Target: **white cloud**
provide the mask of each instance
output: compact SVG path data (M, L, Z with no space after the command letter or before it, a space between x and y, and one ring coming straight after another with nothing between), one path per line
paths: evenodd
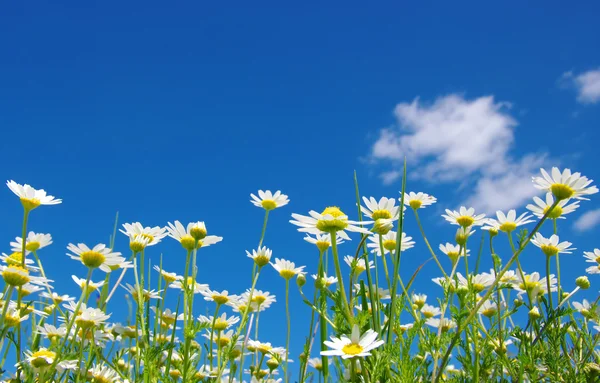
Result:
M562 77L562 82L575 88L578 94L577 99L580 103L587 104L592 104L600 102L600 68L582 73L576 75L571 71L564 73Z
M451 94L440 98L431 104L424 104L418 98L410 103L401 103L396 106L394 113L398 122L397 127L381 129L377 141L372 145L371 156L376 161L399 165L406 155L411 168L411 176L434 182L449 182L456 181L471 184L473 192L466 202L476 208L488 212L498 209L508 209L517 207L537 193L531 184L531 176L543 162L545 155L530 154L520 158L513 158L510 153L514 140L514 132L517 122L508 112L511 104L495 101L492 95L469 100L458 94ZM392 183L399 175L394 170L380 175L384 183Z
M574 223L574 228L579 231L586 231L597 226L600 222L600 209L594 209L596 210L589 211L585 213L577 219Z

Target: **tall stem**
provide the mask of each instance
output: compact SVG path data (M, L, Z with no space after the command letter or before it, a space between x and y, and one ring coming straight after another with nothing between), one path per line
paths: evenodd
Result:
M286 309L287 327L286 350L285 370L284 377L284 383L288 383L289 379L289 372L288 368L289 364L289 347L290 343L291 323L289 309L289 279L286 278Z
M330 233L331 239L331 244L334 263L335 266L336 276L338 279L338 287L339 291L342 296L342 301L344 306L345 314L347 318L349 324L351 324L352 314L348 305L347 296L345 290L343 279L343 274L342 276L339 260L337 247L336 234L335 232Z

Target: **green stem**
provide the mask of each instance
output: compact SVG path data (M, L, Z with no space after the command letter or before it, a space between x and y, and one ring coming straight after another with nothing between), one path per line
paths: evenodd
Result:
M289 362L289 347L290 343L291 323L289 309L289 279L286 278L286 309L287 327L286 350L285 372L284 373L284 383L288 383L289 377L289 368L288 370Z
M546 256L546 278L548 294L549 307L548 308L548 316L553 309L552 294L551 290L550 271L550 262L551 258L550 256ZM559 300L560 302L560 298L559 296Z
M350 325L352 322L352 314L348 305L347 296L345 290L344 284L339 261L337 245L336 236L336 232L330 233L333 258L335 267L336 275L338 279L338 288L339 292L342 296L342 300L346 317Z
M266 230L269 214L270 211L266 209L261 235L258 246L259 248L261 247L265 236Z
M381 234L378 235L379 239L379 245L385 273L388 289L392 288L391 287L391 285L387 266L385 250L383 244L383 239Z

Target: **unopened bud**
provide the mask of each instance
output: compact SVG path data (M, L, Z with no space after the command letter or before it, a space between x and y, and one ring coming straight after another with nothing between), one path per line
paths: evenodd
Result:
M576 279L576 284L579 288L583 289L587 289L590 287L590 283L588 278L586 277L588 276L581 276Z

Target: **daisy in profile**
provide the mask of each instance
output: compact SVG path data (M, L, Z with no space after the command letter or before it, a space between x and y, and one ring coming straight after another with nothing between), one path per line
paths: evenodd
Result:
M526 293L531 294L532 298L537 298L538 295L543 295L548 293L547 285L547 277L541 278L539 272L534 272L530 274L524 274L522 277L519 272L516 276L516 280L513 284L514 289L519 292L518 296L520 296ZM552 273L550 276L550 286L551 292L555 292L557 289L556 285L558 281Z
M190 275L187 279L187 287L184 283L184 278L182 277L178 280L169 285L170 288L178 289L183 291L186 286L188 290L195 292L193 294L199 294L208 289L208 284L201 284L196 281L195 282Z
M310 358L308 361L308 365L317 370L317 371L321 371L323 367L322 360L322 358ZM329 364L329 360L327 360L328 362Z
M53 301L55 305L56 304L59 304L65 302L73 301L76 299L73 297L68 296L70 295L60 295L54 292L50 293L46 292L44 292L40 294L40 297L48 299Z
M36 333L42 335L48 339L52 342L54 342L58 339L60 339L66 336L66 327L62 326L58 327L58 328L52 325L46 323L42 326L38 325Z
M279 272L280 276L287 280L291 279L298 274L302 272L305 266L296 267L294 262L289 261L282 259L276 258L274 263L270 263L276 271Z
M127 223L123 224L123 229L120 229L120 232L126 235L131 239L135 237L140 237L140 241L143 239L147 246L153 246L161 242L161 240L167 236L166 228L158 226L152 227L145 227L139 222L135 222L131 223Z
M311 274L312 277L315 281L315 285L319 288L332 286L330 285L337 283L337 278L335 277L328 277L328 276L324 274L322 278L315 274Z
M272 255L272 251L265 246L261 247L260 246L257 250L253 250L252 253L246 251L247 256L252 259L253 259L256 265L260 268L264 266L269 263Z
M456 322L450 319L446 318L429 318L425 323L428 325L437 329L440 328L443 333L457 327L457 326Z
M71 243L66 248L74 254L66 253L70 258L79 261L87 267L91 269L99 268L103 271L108 273L111 272L113 267L118 266L125 262L125 258L121 257L121 252L114 252L103 244L98 244L91 249L86 245L82 243L75 245Z
M514 231L517 227L533 222L532 217L526 213L522 213L518 218L514 209L511 209L506 215L501 211L496 211L497 220L490 217L487 221L488 224L494 227L497 227L499 231L507 233Z
M31 231L28 235L26 239L25 246L26 252L36 251L49 245L53 243L52 240L52 236L49 234L45 234L35 233ZM10 243L12 252L22 252L23 241L21 237L16 237L14 242Z
M16 251L8 255L4 253L0 256L0 260L10 266L22 266L23 258L21 251ZM35 262L31 259L25 258L25 264L26 268L31 271L39 271L38 267L33 266Z
M197 319L202 323L205 323L209 325L216 331L223 331L234 325L240 321L240 317L236 316L229 316L228 318L226 313L222 313L220 316L216 317L211 316L207 317L202 315Z
M327 207L321 214L314 211L310 211L309 216L305 216L297 214L291 214L294 219L289 222L300 227L298 231L315 235L327 233L335 233L345 240L350 240L349 236L345 233L346 230L354 232L358 232L364 234L371 234L368 229L356 226L373 223L368 221L358 222L349 220L347 216L337 207Z
M592 251L584 251L584 258L586 258L586 262L591 263L595 263L600 264L600 249L597 248Z
M458 211L453 211L446 208L446 215L442 215L446 220L452 224L464 227L466 228L472 226L481 226L486 223L485 218L485 214L475 215L475 208L467 208L462 205Z
M206 301L213 301L219 305L227 304L230 300L236 300L238 297L235 295L230 295L227 290L220 291L213 291L207 288L207 289L201 292L201 293Z
M119 379L119 375L111 368L103 364L98 364L88 371L88 375L91 377L94 382L111 383L116 383Z
M75 321L76 324L83 329L87 329L98 326L105 323L111 316L106 314L103 311L95 308L86 307L85 309L82 309L80 313L76 316Z
M49 195L42 189L37 190L27 184L21 185L12 180L7 182L7 185L12 192L19 197L23 206L26 211L30 211L41 205L53 205L62 203L62 199L57 199L53 196Z
M250 202L256 206L263 208L268 211L287 205L289 202L288 195L282 194L279 190L274 193L268 190L264 191L259 189L258 194L258 198L255 194L250 194L251 198Z
M252 303L258 307L262 311L270 307L276 300L276 296L267 291L258 290L254 290L252 297ZM239 301L248 303L249 298L250 290L245 291L240 297Z
M29 350L25 351L25 362L31 366L35 371L41 372L46 371L49 367L53 365L56 357L56 353L45 348L41 348L37 351L33 352Z
M175 273L168 272L160 268L159 266L155 265L154 268L155 271L159 272L165 281L168 286L170 284L180 279L184 277L178 275Z
M322 252L326 251L331 245L331 236L327 234L317 234L313 237L307 234L304 238L304 240L314 245ZM338 235L336 235L336 244L338 245L344 243L344 240Z
M97 282L89 281L88 285L87 286L88 293L92 292L97 290L104 285L104 281ZM72 278L75 283L83 290L85 288L86 280L78 277L72 274Z
M206 229L203 222L191 222L185 228L178 220L173 223L169 222L167 227L168 235L176 240L181 244L183 248L189 251L202 247L207 247L222 241L222 237L211 235L210 236L206 235Z
M365 260L362 258L354 258L354 256L352 256L348 255L344 257L344 260L347 265L352 268L354 267L354 275L358 275L365 271L366 271ZM369 261L369 269L373 269L375 266L373 261Z
M525 207L532 212L536 217L541 219L548 211L554 203L553 193L547 192L544 200L536 196L533 199L535 204L529 204ZM571 202L570 200L566 199L558 202L557 206L553 208L551 212L548 214L548 218L553 219L565 219L564 215L572 213L579 207L580 201Z
M464 248L461 252L461 248L459 245L455 245L450 243L445 243L447 244L440 244L439 247L440 251L448 256L448 257L453 263L457 261L459 257L460 257L464 256ZM467 249L466 252L467 256L469 256L470 250Z
M395 205L397 199L393 198L382 197L378 202L374 197L367 198L363 196L362 198L364 205L361 206L361 210L366 216L374 221L381 219L385 219L394 221L398 219L399 215L400 206Z
M598 193L598 188L595 186L590 186L593 181L583 176L578 172L572 174L570 169L565 169L561 172L557 167L553 167L551 171L551 176L545 169L540 169L543 177L532 177L534 185L537 189L544 190L552 193L556 199L561 200L572 198L587 200L585 196Z
M560 253L570 253L576 248L569 248L573 243L565 241L559 243L559 237L554 234L549 238L545 238L542 234L536 233L534 237L531 241L535 246L539 247L546 256L553 256Z
M574 308L582 315L587 318L592 318L596 313L597 315L598 307L594 308L585 298L581 303L577 302L572 303Z
M382 236L383 250L385 254L394 252L396 249L396 244L397 232L393 231L389 231L387 234ZM367 247L372 250L370 251L380 256L382 255L378 236L373 235L368 237ZM401 251L404 251L413 248L415 243L412 239L412 237L408 236L403 231L401 238Z
M370 329L361 335L359 327L355 324L352 329L350 337L343 335L339 338L331 336L331 340L322 342L332 350L321 351L320 354L324 356L339 356L345 359L370 356L371 355L370 351L382 345L385 341L381 340L377 340L377 333Z
M405 193L404 198L404 204L411 207L412 209L416 210L423 207L429 206L437 202L436 198L428 194L420 192L417 193L411 192Z
M435 317L441 315L441 311L440 308L426 304L424 304L421 308L420 310L424 317L426 318L430 318Z
M141 289L138 285L133 286L127 283L124 287L131 295L136 302L139 302L138 298L140 291L143 298L143 303L147 302L151 299L162 299L160 295L161 291Z

